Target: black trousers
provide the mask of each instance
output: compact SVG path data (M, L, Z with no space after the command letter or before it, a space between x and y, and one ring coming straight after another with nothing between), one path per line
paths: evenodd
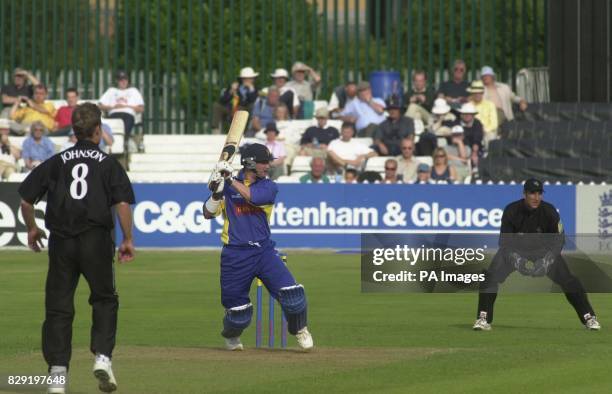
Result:
M74 307L74 295L81 273L85 277L90 289L89 303L93 308L90 351L95 354L99 353L111 357L114 348L117 322L118 300L114 280L114 244L109 230L97 226L73 238L62 238L52 234L49 239L49 266L45 291L45 306L46 314L42 330L42 345L44 357L49 366L69 366L71 355L72 325L75 312Z
M485 281L481 284L480 289L477 315L477 319L481 311L487 312L487 320L490 324L493 320L493 315L494 303L496 299L499 286L511 273L515 271L515 267L509 259L509 252L504 249L500 249L494 257L492 262L485 274ZM568 301L576 311L581 322L585 324L584 317L585 314L596 315L589 302L585 291L579 279L571 273L564 259L559 255L555 261L551 266L547 276L554 282L560 286Z

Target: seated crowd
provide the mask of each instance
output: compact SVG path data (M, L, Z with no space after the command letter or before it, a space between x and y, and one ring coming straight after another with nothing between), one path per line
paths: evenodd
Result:
M270 76L275 84L258 91L255 81L258 74L250 66L241 70L237 81L224 91L216 106L215 124L221 127L229 121L232 113L239 109L249 110L252 114L247 136L264 140L277 159L274 163L271 175L274 179L290 174L295 156L311 157L310 172L299 171L301 182L327 182L334 180L350 183L360 180L377 181L387 183L443 182L456 183L478 176L478 162L485 155L489 142L497 138L499 126L504 122L513 119L513 105L517 104L522 112L527 108L526 101L515 95L508 85L496 81L494 70L487 65L480 70L481 78L470 82L466 80L467 67L463 60L457 60L452 64L451 79L443 82L436 89L428 82L426 73L420 69L413 72L411 87L405 96L374 97L369 82L348 82L334 89L327 106L314 109L316 124L304 127L296 133L289 120L310 119L320 80L318 73L305 64L298 62L292 67L293 80L285 69L276 69ZM369 174L368 159L378 155L388 158L380 174Z
M7 180L14 172L28 172L43 161L60 151L72 147L76 142L71 124L72 112L79 102L80 96L77 88L68 88L65 92L65 104L57 108L53 102L48 100L48 90L45 84L40 82L33 74L21 68L16 68L13 73L13 81L1 87L2 111L0 115L0 133L2 152L0 156L0 180ZM138 89L130 86L127 73L121 71L116 74L117 87L111 87L97 100L101 109L106 112L106 117L121 119L124 126L125 142L129 138L135 123L136 115L144 111L144 101ZM100 149L111 154L114 140L111 127L104 123ZM20 147L11 144L10 136L25 137ZM54 143L52 137L69 137L65 143Z

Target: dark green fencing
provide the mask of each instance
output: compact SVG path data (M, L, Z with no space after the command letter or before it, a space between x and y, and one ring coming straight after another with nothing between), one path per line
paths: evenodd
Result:
M234 80L241 66L251 66L261 73L257 83L261 87L271 84L269 75L275 67L289 68L295 60L303 61L319 71L323 80L317 95L318 99L328 99L332 89L347 80L363 80L374 70L400 70L405 85L409 88L412 69L426 69L431 82L447 79L449 64L456 58L464 58L468 65L470 79L484 64L493 66L502 80L512 82L518 70L525 67L546 66L547 0L183 0L0 0L0 79L3 84L10 80L12 68L19 65L32 71L49 85L51 98L61 98L66 88L76 86L85 98L98 98L105 89L113 83L113 72L124 68L131 74L131 82L140 89L145 98L144 130L148 133L209 133L212 104L222 88Z

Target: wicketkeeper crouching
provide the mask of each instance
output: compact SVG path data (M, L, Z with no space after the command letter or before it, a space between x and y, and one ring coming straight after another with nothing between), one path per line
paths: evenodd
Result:
M485 281L481 284L478 304L477 319L473 326L474 330L490 330L493 319L493 309L499 286L515 270L524 275L536 277L545 275L561 287L567 299L577 313L581 322L588 330L600 330L600 326L586 293L579 279L571 273L561 253L565 240L565 236L559 214L552 204L542 201L543 187L541 180L529 179L524 183L524 198L508 205L503 212L500 236L500 247L488 269L485 273Z
M270 228L268 222L278 190L276 183L266 177L273 157L266 146L254 143L246 148L241 158L242 169L234 179L232 175L233 169L228 162L220 162L214 170L209 187L212 192L204 207L204 217L209 219L222 214L225 221L221 238L223 245L221 256L221 302L225 309L222 334L228 350L242 350L243 346L240 340L240 336L250 323L254 311L249 296L251 284L256 277L262 281L272 296L279 301L287 319L289 333L295 335L299 346L305 350L313 349L313 339L307 328L307 302L303 286L297 283L275 249L275 242L270 239Z

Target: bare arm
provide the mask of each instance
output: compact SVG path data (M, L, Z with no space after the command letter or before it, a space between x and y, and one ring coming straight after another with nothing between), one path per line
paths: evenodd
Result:
M11 96L4 94L2 94L2 103L5 105L10 105L20 101L20 97L18 95L17 97Z
M11 119L15 120L19 120L17 118L17 112L19 108L19 104L21 101L21 97L18 97L16 101L14 102L12 107L11 108L10 115L9 115Z
M134 106L130 107L137 113L141 113L144 112L144 105L139 105L138 106Z
M28 245L32 250L36 252L40 252L43 245L42 240L45 236L45 233L36 225L35 218L34 209L33 205L23 199L21 202L21 210L27 230Z
M55 116L55 114L47 110L47 108L43 105L41 105L37 103L30 99L28 99L27 102L30 107L35 110L41 113L51 116Z
M319 74L313 69L309 66L308 67L308 71L314 85L318 85L321 81L321 78Z
M30 72L26 72L26 77L30 82L31 84L35 86L40 84L40 80L31 73Z
M106 112L111 110L115 107L107 105L100 104L98 105L101 110Z
M125 202L121 202L115 206L123 236L123 240L119 248L119 262L122 263L132 261L134 258L135 251L133 243L132 229L133 221L131 208L129 204Z
M383 105L377 103L372 100L368 103L372 108L375 111L380 114L384 112L385 108Z

